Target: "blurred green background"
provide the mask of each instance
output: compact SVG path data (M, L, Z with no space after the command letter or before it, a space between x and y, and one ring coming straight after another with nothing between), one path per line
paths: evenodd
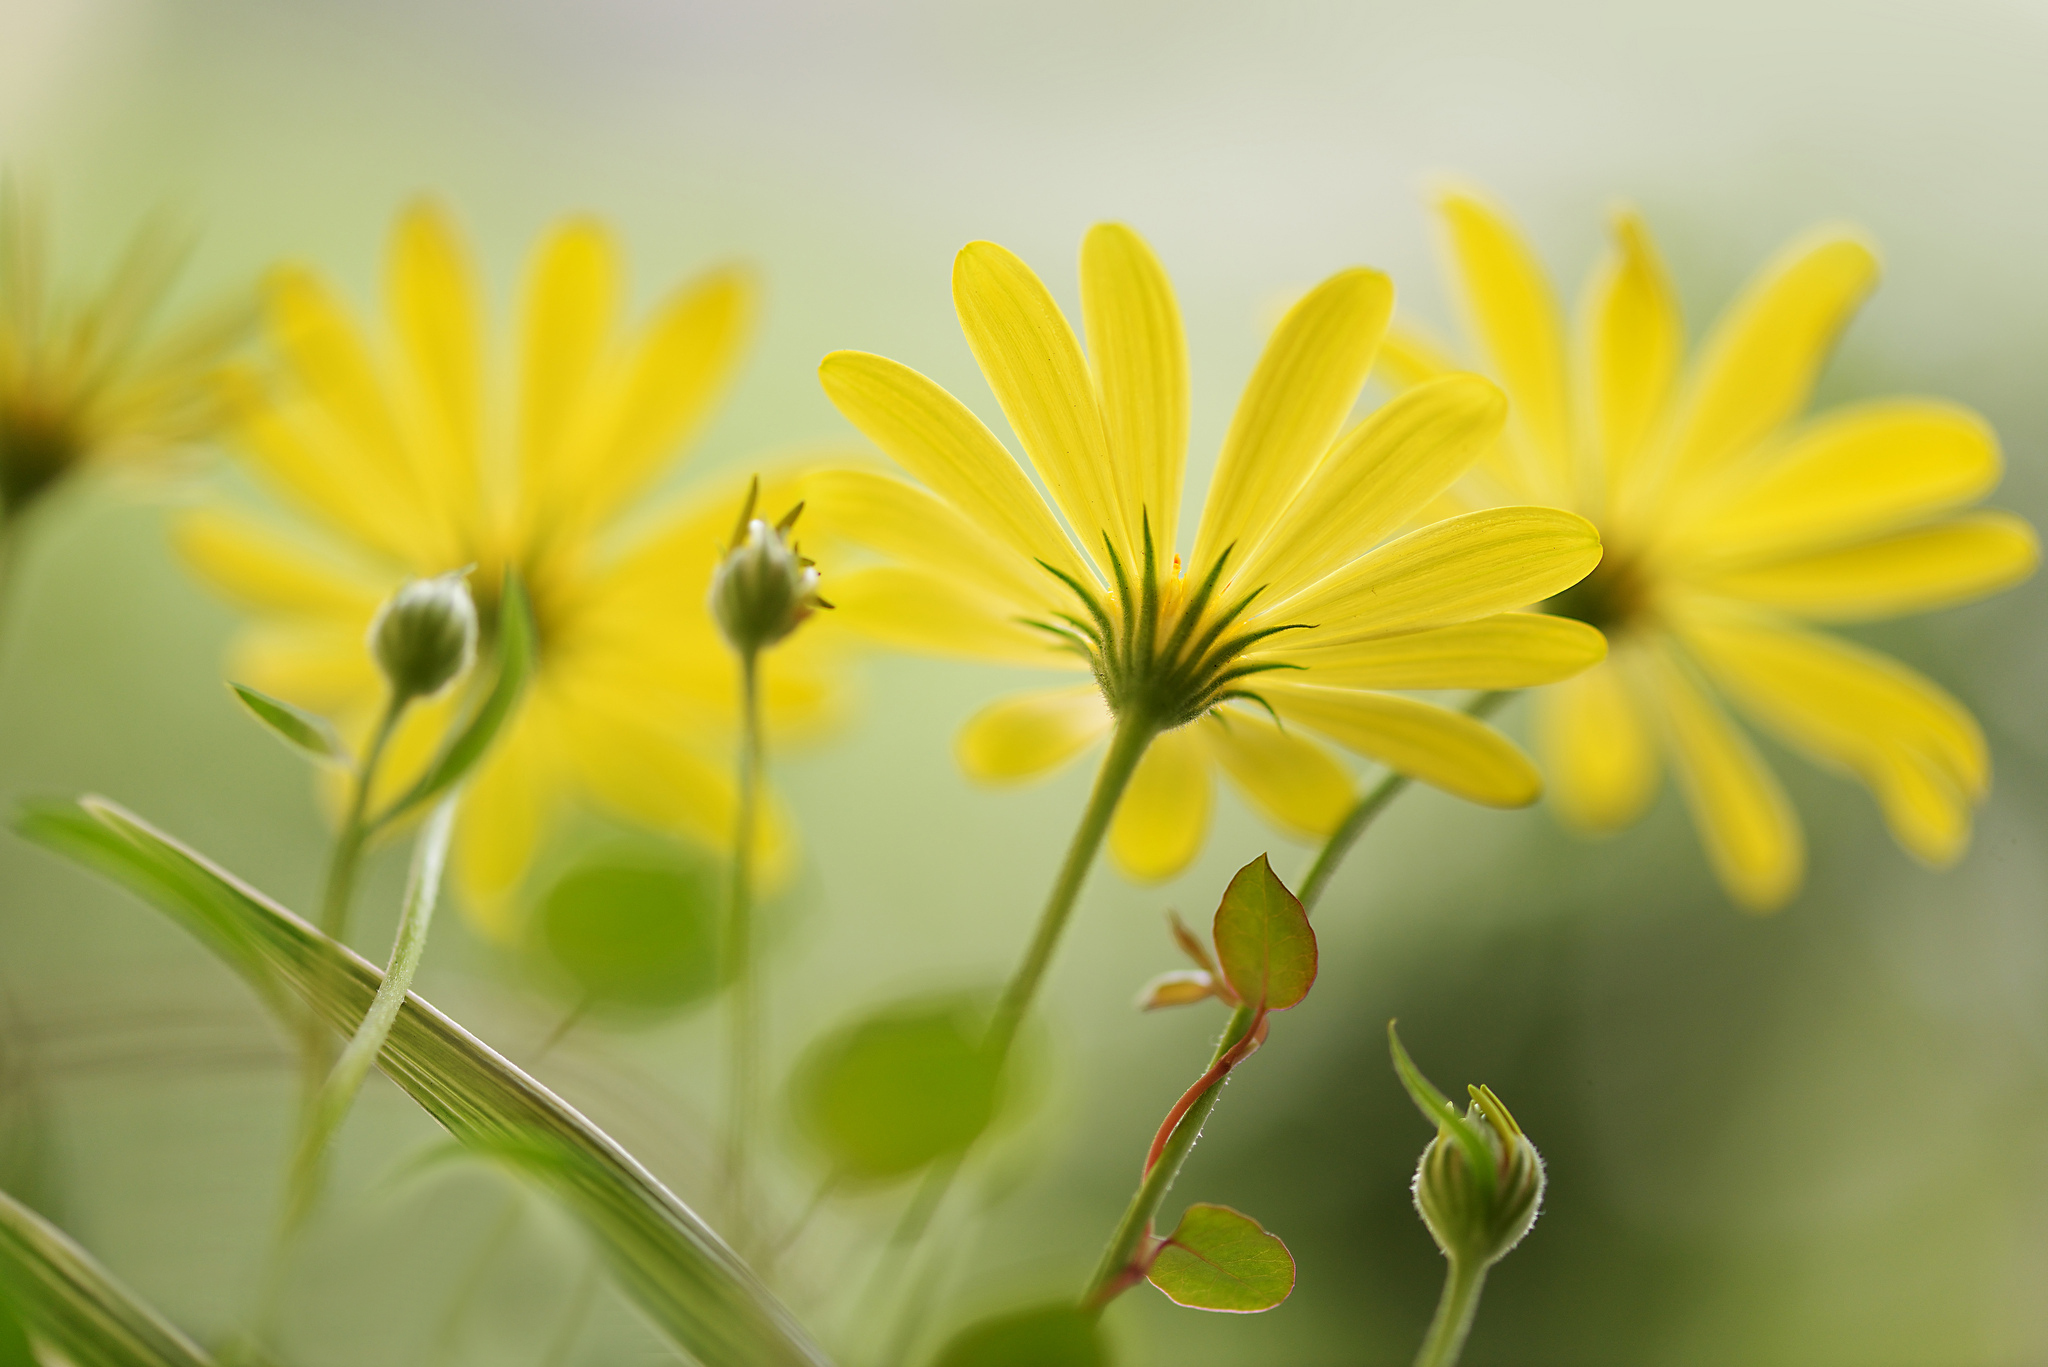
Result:
M421 190L445 197L477 243L501 307L536 232L564 211L594 209L621 228L642 300L716 260L752 261L767 281L768 315L751 363L690 473L846 434L811 375L822 352L851 345L906 359L996 417L950 314L949 256L973 236L1017 249L1071 306L1075 248L1090 221L1117 216L1149 235L1180 288L1194 364L1194 466L1207 466L1275 299L1353 261L1389 269L1411 315L1448 321L1418 190L1439 169L1479 179L1517 212L1568 290L1599 249L1602 209L1626 195L1660 232L1696 330L1763 254L1816 219L1857 220L1884 245L1888 278L1827 373L1823 398L1926 391L1981 408L2005 438L2011 470L1997 501L2048 524L2048 196L2039 143L2048 122L2048 6L2030 3L1229 4L1126 0L659 3L655 0L8 0L0 9L0 157L50 188L65 265L99 271L137 217L167 203L204 226L187 299L246 280L280 255L313 259L369 306L393 212ZM1110 1318L1131 1364L1406 1362L1433 1305L1441 1264L1408 1204L1407 1181L1427 1135L1385 1062L1389 1015L1438 1082L1494 1085L1550 1159L1549 1213L1491 1282L1470 1364L2015 1364L2048 1361L2048 965L2044 583L1979 606L1860 633L1955 690L1990 732L1997 782L1967 861L1937 877L1893 848L1863 791L1771 751L1809 825L1807 891L1774 919L1745 919L1722 902L1671 793L1642 827L1597 847L1559 834L1546 811L1487 813L1423 791L1403 799L1353 858L1321 912L1322 983L1232 1086L1173 1198L1234 1203L1287 1239L1302 1269L1294 1298L1265 1317L1201 1316L1140 1288ZM217 1337L245 1310L265 1253L293 1086L287 1053L243 987L154 914L10 838L0 842L0 1175L187 1327ZM0 796L104 791L298 905L314 887L325 830L299 763L235 713L218 677L233 619L172 563L158 505L194 490L97 486L52 507L13 596L0 692ZM1017 952L1086 788L1083 768L1024 791L973 791L950 761L952 729L1021 673L890 658L863 669L857 722L834 742L776 763L808 851L774 959L772 1049L782 1068L822 1029L892 995L988 984ZM945 1323L1078 1285L1127 1194L1152 1127L1203 1061L1215 1013L1134 1014L1137 984L1174 963L1160 910L1206 917L1230 871L1265 848L1291 880L1307 860L1226 798L1202 860L1163 890L1097 875L1046 997L1037 1113L970 1186L989 1216L956 1248ZM485 1169L418 1163L438 1132L379 1080L346 1133L338 1202L288 1300L290 1358L305 1365L539 1363L586 1264L567 1226ZM707 1196L718 1033L707 1011L641 1029L579 1028L536 1069L696 1203ZM515 1059L531 1055L563 1011L544 984L444 920L421 990ZM792 1302L834 1342L857 1316L866 1256L902 1194L835 1204L786 1263ZM606 1295L571 1361L661 1361L667 1350ZM793 1209L814 1177L788 1134L779 1196ZM384 857L367 906L394 904L400 858ZM391 913L370 913L357 943L382 956Z

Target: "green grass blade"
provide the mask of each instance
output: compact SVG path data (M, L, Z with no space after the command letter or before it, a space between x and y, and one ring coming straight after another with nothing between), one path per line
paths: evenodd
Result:
M211 1367L211 1359L148 1305L139 1300L66 1235L5 1193L0 1191L0 1292L30 1335L78 1367Z
M565 1103L415 995L407 995L378 1057L382 1070L466 1147L499 1157L551 1191L582 1219L621 1285L659 1330L706 1367L822 1367L828 1361L776 1299L708 1227L618 1145ZM90 798L81 803L30 807L17 822L21 834L125 885L196 935L274 1001L281 995L302 1000L338 1030L353 1034L371 1005L383 976L375 967L208 861L111 803Z

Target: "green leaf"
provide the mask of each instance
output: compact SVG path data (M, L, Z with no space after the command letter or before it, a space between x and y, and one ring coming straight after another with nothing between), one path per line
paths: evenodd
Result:
M461 781L480 760L517 703L535 664L535 630L529 601L519 578L508 570L499 614L498 673L491 691L468 720L443 747L414 785L374 819L373 825L384 826L405 816Z
M933 1363L933 1367L1110 1367L1112 1359L1096 1316L1066 1302L986 1319L966 1328L947 1343Z
M830 1033L812 1045L794 1076L793 1105L800 1125L842 1176L855 1181L883 1181L911 1174L942 1155L963 1151L988 1126L996 1111L1000 1088L997 1070L981 1046L985 1016L966 1000L950 998L892 1004Z
M1272 871L1266 856L1262 855L1233 876L1216 913L1213 932L1222 971L1241 999L1257 1010L1286 1010L1304 998L1313 984L1317 969L1317 942L1302 905Z
M324 718L240 683L230 681L228 686L246 711L289 745L319 761L343 765L351 763L349 753L330 723Z
M211 1359L148 1305L139 1300L66 1235L5 1193L0 1191L0 1365L35 1364L34 1356L9 1356L17 1348L26 1353L19 1331L22 1327L77 1367L209 1367ZM21 1321L10 1345L4 1325L9 1311Z
M1405 1088L1426 1119L1451 1134L1465 1156L1468 1166L1477 1174L1483 1188L1491 1195L1496 1163L1494 1154L1478 1131L1418 1069L1399 1040L1395 1021L1389 1020L1388 1033L1395 1068Z
M770 1292L706 1225L601 1130L416 995L407 995L378 1057L382 1070L464 1145L512 1164L579 1216L624 1290L662 1333L705 1367L820 1367L828 1361ZM276 1003L280 997L302 1001L344 1034L358 1028L382 981L379 970L210 862L103 799L30 807L17 822L21 834L123 884L185 927Z
M637 844L615 844L588 854L553 882L539 904L536 929L541 949L569 981L579 1003L602 1012L652 1014L679 1010L713 995L720 984L719 943L720 915L725 895L719 869L707 860L689 858L683 851Z
M25 1331L13 1309L8 1294L9 1276L0 1276L0 1367L38 1367Z
M1294 1260L1283 1242L1250 1217L1222 1204L1197 1204L1189 1207L1174 1232L1157 1252L1148 1275L1150 1282L1176 1303L1194 1309L1236 1313L1257 1313L1277 1307L1293 1290L1296 1272Z

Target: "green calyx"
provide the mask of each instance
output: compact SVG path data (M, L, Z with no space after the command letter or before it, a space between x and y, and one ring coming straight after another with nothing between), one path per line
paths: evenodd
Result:
M714 572L708 598L711 613L729 644L742 655L751 655L786 638L817 610L833 606L819 595L820 574L812 561L804 557L789 536L804 506L800 502L775 525L754 516L760 483L754 480L735 528L732 545Z
M1467 1087L1472 1100L1462 1115L1419 1071L1409 1058L1390 1022L1389 1035L1397 1072L1423 1115L1439 1127L1418 1164L1413 1189L1417 1209L1441 1250L1453 1261L1484 1268L1506 1255L1529 1231L1539 1214L1546 1178L1542 1159L1500 1099L1486 1086Z
M478 614L467 584L467 568L435 577L408 581L381 606L369 629L367 644L397 699L431 698L468 670L475 657L478 635Z
M1114 583L1108 594L1041 561L1080 601L1081 615L1058 613L1050 621L1027 619L1025 624L1052 635L1060 645L1087 660L1113 713L1121 720L1135 715L1163 731L1187 725L1227 700L1245 699L1271 710L1267 701L1243 682L1259 673L1296 667L1273 661L1247 663L1240 657L1259 642L1301 624L1233 630L1264 586L1257 587L1218 608L1215 597L1234 547L1226 547L1192 588L1178 575L1162 578L1147 515L1143 525L1144 558L1135 582L1114 545L1103 538Z

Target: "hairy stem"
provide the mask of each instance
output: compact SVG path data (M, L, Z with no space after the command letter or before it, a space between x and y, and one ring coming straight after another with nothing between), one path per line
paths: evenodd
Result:
M752 862L758 816L760 774L763 749L760 714L758 652L740 652L742 719L731 885L725 941L728 967L728 1039L730 1050L725 1166L728 1206L735 1245L744 1251L751 1242L750 1162L759 1097L760 1014L753 948Z
M1488 1268L1485 1264L1448 1257L1445 1285L1429 1330L1415 1361L1415 1367L1452 1367L1457 1362L1475 1317Z
M371 831L367 818L368 804L381 761L408 699L394 691L388 700L353 780L349 806L330 858L318 927L333 940L344 941L362 855Z

